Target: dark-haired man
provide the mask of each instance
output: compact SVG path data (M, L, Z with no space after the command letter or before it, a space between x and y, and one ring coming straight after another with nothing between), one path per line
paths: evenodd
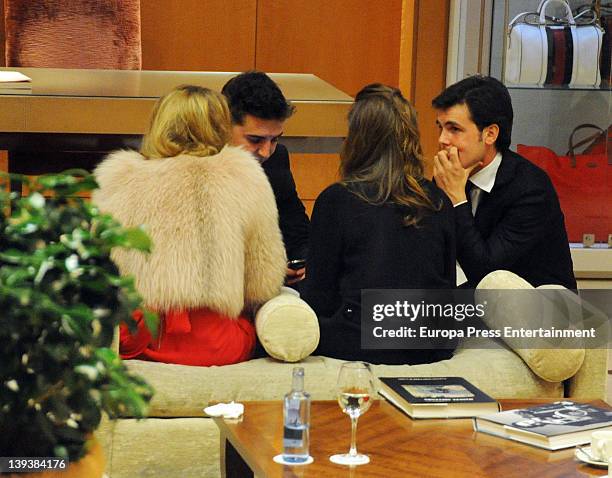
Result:
M279 213L279 225L283 236L288 260L304 259L307 255L309 224L309 220L304 207L297 194L295 183L290 168L288 152L286 148L278 142L283 133L285 121L292 115L294 108L285 98L280 89L264 72L248 71L233 78L224 85L222 92L228 100L232 117L232 144L242 146L253 154L260 161L274 192ZM287 283L291 285L301 281L305 274L305 267L295 270L287 268Z
M557 195L551 182L545 172L510 150L513 113L510 95L502 83L492 77L472 76L448 87L431 102L437 113L437 124L440 130L439 142L440 148L434 159L434 175L437 185L445 191L455 206L457 249L458 262L467 278L467 287L475 287L488 272L500 269L512 271L535 286L543 284L559 284L575 290L576 284L565 226Z

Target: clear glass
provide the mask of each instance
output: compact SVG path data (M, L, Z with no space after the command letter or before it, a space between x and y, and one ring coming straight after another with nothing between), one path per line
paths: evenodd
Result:
M340 407L351 419L351 445L348 453L331 455L330 460L334 463L344 465L360 465L368 463L370 460L368 456L357 452L356 441L356 435L358 419L363 414L370 408L375 392L374 380L370 368L369 364L362 362L347 362L342 365L339 374L337 382L337 396Z

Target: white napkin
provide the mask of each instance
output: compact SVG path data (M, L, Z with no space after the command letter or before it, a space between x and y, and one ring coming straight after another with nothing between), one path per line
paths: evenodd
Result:
M230 403L220 403L204 408L203 410L208 416L215 417L221 417L231 419L235 419L239 418L243 415L244 411L244 405L240 403L236 403L233 401Z

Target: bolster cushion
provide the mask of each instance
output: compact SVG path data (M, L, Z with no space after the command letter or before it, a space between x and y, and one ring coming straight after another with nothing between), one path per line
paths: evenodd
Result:
M488 302L487 313L484 319L486 325L493 329L502 329L506 326L529 329L539 327L535 321L542 315L535 309L542 306L536 295L524 294L508 294L502 290L536 290L532 285L514 273L503 270L497 270L485 276L477 286L476 297L479 303L485 300ZM585 348L580 346L572 347L577 342L569 342L561 348L535 348L521 347L520 340L504 339L507 345L520 356L535 374L544 380L552 382L560 382L574 376L582 365L585 355ZM563 288L560 286L542 286L537 289Z
M316 348L319 342L319 326L316 314L308 304L297 296L288 292L284 292L265 303L257 312L255 321L258 338L266 351L272 358L287 362L296 362L310 355Z

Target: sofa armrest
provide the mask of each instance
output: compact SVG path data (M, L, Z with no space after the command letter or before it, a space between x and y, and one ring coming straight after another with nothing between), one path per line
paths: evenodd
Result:
M309 356L316 348L319 342L320 334L318 320L316 314L308 304L293 293L289 292L284 292L266 302L258 311L255 320L256 329L259 340L268 354L275 359L287 362L297 362Z
M487 313L483 319L488 326L496 330L502 330L505 326L510 325L517 329L544 326L548 329L552 323L558 327L568 327L572 322L572 318L580 306L574 293L559 285L544 285L536 288L514 273L502 269L490 273L481 280L477 287L475 295L479 303L489 303ZM561 340L556 348L535 348L533 339L513 338L501 338L516 354L520 356L536 375L549 382L561 382L575 376L583 365L585 350L582 343L571 338Z
M565 381L565 394L567 397L588 399L606 399L607 393L608 361L608 349L586 349L586 353L582 365L575 375Z

